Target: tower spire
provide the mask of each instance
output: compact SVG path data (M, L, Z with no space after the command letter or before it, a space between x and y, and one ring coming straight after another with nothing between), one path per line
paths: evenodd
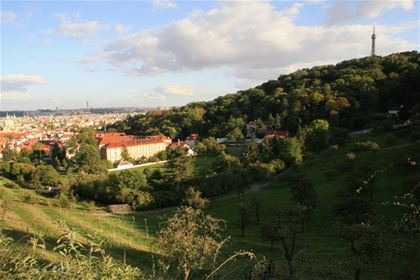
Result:
M373 32L371 36L372 41L371 50L371 56L375 56L375 41L376 37L375 30L375 26L373 26Z

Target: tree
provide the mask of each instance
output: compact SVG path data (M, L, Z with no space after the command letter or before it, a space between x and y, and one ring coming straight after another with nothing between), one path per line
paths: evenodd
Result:
M146 208L153 204L154 200L153 196L148 192L137 189L123 188L121 188L118 193L116 197L121 202L130 204L130 205L134 211L141 208Z
M45 186L56 186L61 184L61 178L58 172L50 165L47 165L43 166L39 166L35 169L33 177L34 184L36 184L38 179L40 183Z
M249 221L249 208L245 205L241 203L240 205L239 203L239 223L241 231L241 236L244 237L245 237L245 230L247 225Z
M231 141L239 142L244 140L244 136L242 130L240 128L236 127L226 135L226 138L230 140Z
M253 206L255 213L256 220L256 224L259 225L260 221L260 213L261 209L262 201L261 199L255 196L253 196L251 200L251 206Z
M128 151L127 147L123 147L121 152L121 156L122 160L127 161L131 160L131 158L128 152Z
M233 170L237 168L241 167L241 163L239 159L236 156L230 155L224 152L221 152L214 163L214 167L213 168L215 171L226 172L230 173Z
M305 177L301 176L292 182L290 190L292 200L300 204L312 209L316 208L317 195L315 189L314 189L312 184L305 179Z
M72 139L67 142L67 148L75 155L72 159L77 168L81 171L93 174L94 173L106 173L107 169L106 161L101 160L100 154L99 150L97 146L97 141L95 137L95 131L89 128L85 128L80 130L78 134Z
M45 152L41 143L37 142L32 147L32 151L31 156L30 156L33 162L38 163L43 159Z
M348 224L361 223L366 219L367 215L371 214L372 210L368 202L361 198L350 196L351 197L346 197L342 199L335 204L333 208L333 213L342 221Z
M258 145L256 141L251 141L246 147L246 149L244 153L243 154L243 158L245 162L247 164L255 162L259 159L259 149Z
M283 254L284 258L287 263L288 267L288 275L289 279L293 279L296 269L295 265L295 261L298 257L303 251L303 249L299 248L297 241L297 236L299 232L299 227L304 217L301 213L300 209L298 204L297 206L291 209L279 209L277 212L277 223L279 239L283 250Z
M351 263L354 271L354 279L357 280L361 279L361 275L364 270L366 270L370 262L372 262L374 255L379 253L378 241L379 239L379 233L376 228L372 225L368 223L364 223L360 224L354 224L350 225L336 224L336 232L339 238L345 241L348 245L352 255Z
M178 147L171 151L169 155L169 160L167 164L167 170L164 174L165 179L166 183L168 183L177 186L178 188L182 187L182 184L192 178L193 172L192 157L186 155L186 149L182 147Z
M219 253L224 243L222 238L223 226L223 221L206 214L200 209L195 209L191 207L184 207L177 210L175 214L166 221L163 228L158 233L158 242L159 246L165 253L165 257L169 263L173 263L178 270L182 271L184 280L191 279L194 272L203 269L209 269Z
M207 206L208 202L208 200L202 197L202 196L201 192L192 187L189 187L186 192L185 195L184 202L186 205L195 209L203 209Z
M125 188L141 190L146 190L148 187L147 181L146 177L142 171L137 169L131 169L129 170L124 170L114 175L115 173L110 176L111 180L115 183L114 184L120 188Z
M278 225L271 223L270 223L263 225L261 228L261 234L263 238L268 240L270 243L270 251L273 251L274 243L279 240L281 235L280 230L278 227Z
M291 164L301 163L303 158L303 144L301 140L297 137L288 137L277 142L277 146L276 148L279 152L279 157L286 162L286 163Z

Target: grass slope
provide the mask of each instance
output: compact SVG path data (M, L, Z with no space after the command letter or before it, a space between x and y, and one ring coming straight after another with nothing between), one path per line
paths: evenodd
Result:
M308 248L310 255L307 265L299 271L298 277L305 279L335 279L348 278L349 272L344 268L339 273L332 267L348 256L346 245L335 237L331 227L333 219L331 209L337 199L336 192L344 188L352 178L367 178L372 170L386 167L397 160L420 155L420 143L410 142L403 132L399 132L396 141L389 141L389 136L382 133L374 133L353 138L336 152L307 156L304 164L300 168L314 185L318 195L318 206L312 219L308 224L304 233L299 236L299 246ZM85 242L87 234L93 235L106 240L105 247L110 254L117 259L122 260L125 254L128 263L145 268L151 268L152 254L157 254L157 249L153 246L154 235L163 216L174 210L140 212L123 216L110 215L101 209L91 212L83 210L79 207L68 209L62 209L52 206L33 205L21 202L24 189L15 190L4 188L7 179L1 178L0 187L5 189L6 195L11 202L11 209L7 212L5 221L0 221L0 225L11 229L11 234L24 242L24 236L30 234L42 234L47 240L47 249L51 249L63 230L58 223L63 222L79 232L79 241ZM234 194L216 201L209 206L209 213L226 221L227 226L226 233L231 239L224 256L239 250L253 250L260 259L263 255L268 258L282 263L282 252L277 242L273 252L269 252L269 243L261 238L260 230L252 214L250 225L246 228L246 237L240 237L239 220L239 204ZM289 192L288 172L270 181L263 183L241 197L240 203L250 203L254 196L263 201L261 208L261 224L271 222L274 218L274 209L279 206L293 206ZM418 164L412 171L389 169L380 175L375 183L376 188L373 204L374 212L386 215L396 215L396 210L382 204L386 201L391 201L394 195L408 191L408 182L420 174L420 169ZM352 144L360 140L371 140L377 142L381 148L377 153L362 152L356 154L356 159L351 162L346 161L346 156ZM222 279L237 279L242 269L249 264L244 261L240 261L226 267ZM212 159L200 159L205 162L197 163L201 167L212 163ZM58 256L50 252L44 256L50 260ZM150 235L146 231L146 224Z

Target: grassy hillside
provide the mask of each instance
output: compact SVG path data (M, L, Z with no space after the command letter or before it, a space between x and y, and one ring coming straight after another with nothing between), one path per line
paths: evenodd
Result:
M298 236L298 245L308 249L307 265L298 270L298 277L309 279L335 279L348 278L350 274L348 268L344 267L339 271L332 269L348 256L348 250L343 242L336 238L332 228L333 216L331 210L337 199L335 194L342 189L354 178L366 178L375 170L385 168L394 162L408 157L415 158L418 163L420 152L420 143L410 141L404 131L396 133L373 133L352 138L336 151L307 156L303 165L298 168L314 185L318 195L318 206L304 233ZM0 221L0 225L10 229L10 234L23 243L27 235L43 235L47 242L47 250L44 254L45 259L52 259L58 257L51 250L63 229L60 225L62 222L78 231L80 241L85 242L87 234L93 235L106 240L105 248L115 259L122 260L126 256L127 262L146 269L151 267L152 255L158 253L154 245L154 233L158 228L162 215L169 214L172 210L161 210L141 212L123 216L117 216L106 213L102 207L91 211L85 210L78 204L67 210L54 206L54 198L46 199L50 205L29 204L22 201L30 190L5 188L4 184L9 180L1 178L0 185L10 203L10 207L5 216L5 221ZM231 236L231 241L225 251L224 257L238 250L253 250L260 259L263 255L268 258L282 263L282 254L279 243L275 243L274 251L270 252L268 242L261 238L260 229L256 224L252 215L245 237L240 237L239 220L239 204L234 194L222 197L212 203L208 209L209 213L225 220L227 225L226 234ZM282 174L267 183L263 182L253 186L251 191L242 196L240 203L250 203L253 197L257 197L263 202L261 208L261 223L268 223L273 220L276 207L293 206L289 193L290 177L296 172L296 168ZM394 196L409 190L410 182L419 177L420 169L419 164L410 170L389 168L379 176L375 184L376 188L372 206L376 214L391 215L398 214L397 210L382 203L392 200ZM350 162L345 157L354 142L366 139L377 142L381 148L377 153L365 152L356 153L356 159ZM238 279L241 271L249 264L244 260L224 268L224 279ZM150 235L147 237L146 224Z

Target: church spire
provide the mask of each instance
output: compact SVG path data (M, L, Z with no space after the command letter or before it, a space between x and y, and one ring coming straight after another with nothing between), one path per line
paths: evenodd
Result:
M375 25L373 28L373 32L371 36L372 41L371 50L371 56L375 56L375 41L376 37L375 30Z

